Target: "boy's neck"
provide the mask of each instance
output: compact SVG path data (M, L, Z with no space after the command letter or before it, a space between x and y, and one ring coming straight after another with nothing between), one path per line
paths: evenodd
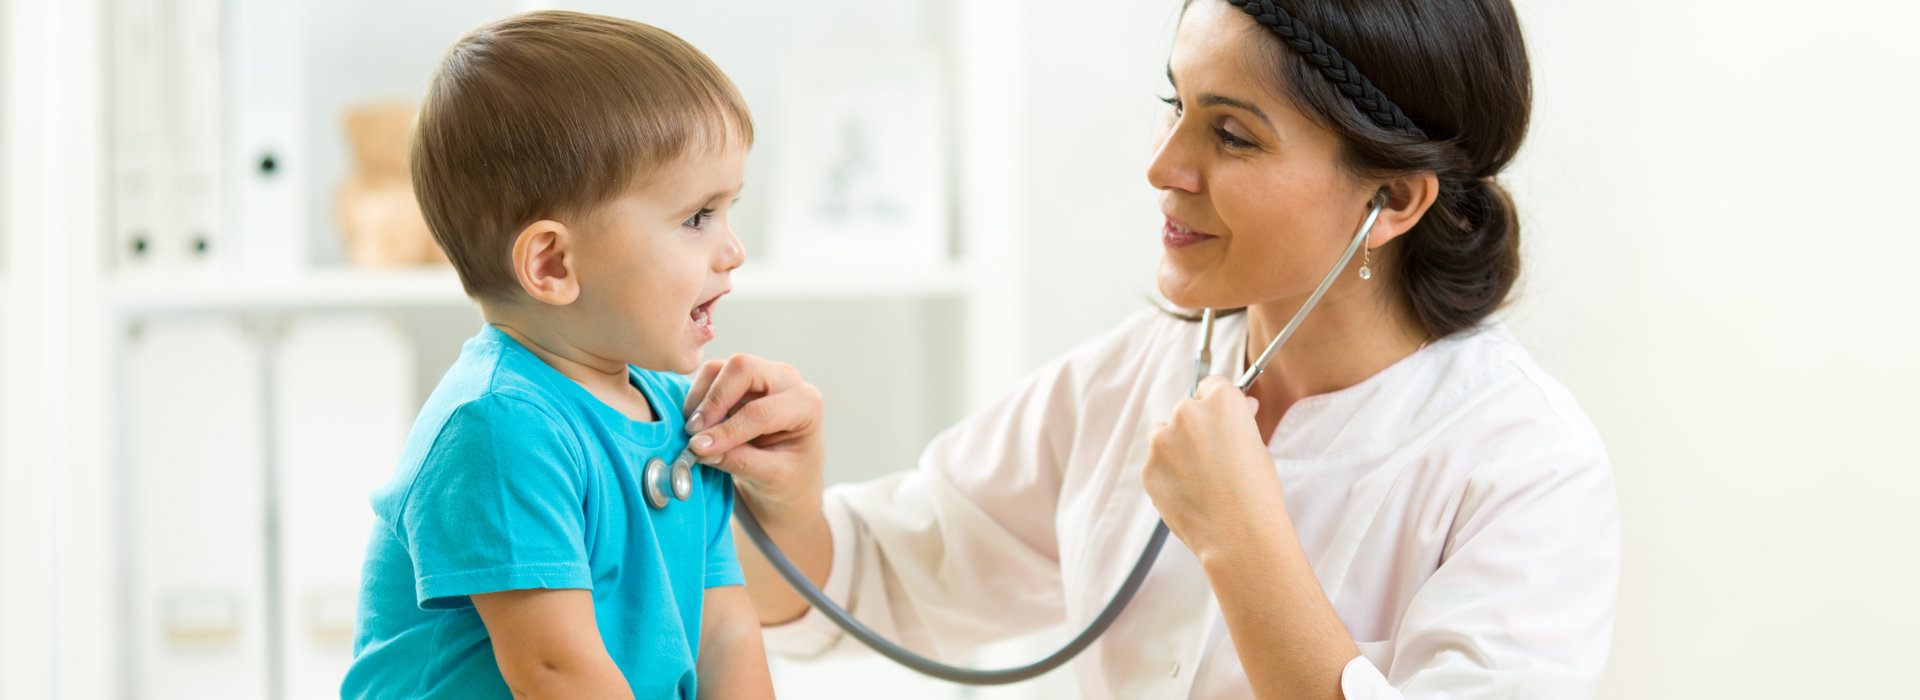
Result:
M638 422L650 422L657 419L645 397L631 382L627 364L621 360L598 356L569 341L567 333L562 329L506 314L484 313L487 322L519 343L546 364L581 386L604 403Z

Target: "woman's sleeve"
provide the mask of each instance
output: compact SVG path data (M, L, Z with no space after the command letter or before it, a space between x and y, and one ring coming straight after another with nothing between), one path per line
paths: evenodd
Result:
M824 507L834 542L831 570L823 590L867 625L912 650L944 660L959 659L981 644L1057 624L1065 618L1055 522L1063 473L1078 418L1078 396L1069 359L1061 359L1028 377L1014 392L939 435L922 454L917 469L864 483L836 486L826 491ZM813 656L851 641L818 610L811 610L795 622L765 629L769 649L794 656Z
M1470 476L1459 494L1442 565L1418 588L1401 617L1388 649L1366 649L1343 669L1342 688L1348 700L1415 698L1592 698L1608 651L1618 583L1619 557L1619 518L1613 480L1603 451L1592 441L1571 439L1556 442L1538 441Z

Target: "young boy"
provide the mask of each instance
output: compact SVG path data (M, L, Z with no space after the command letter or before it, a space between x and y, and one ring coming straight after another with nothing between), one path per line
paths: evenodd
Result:
M753 137L749 113L735 87L704 54L667 32L635 22L567 12L536 12L485 25L457 42L438 69L419 116L410 156L416 193L431 230L486 320L423 406L393 479L371 498L378 517L365 564L353 659L341 692L348 698L739 698L772 696L758 622L745 594L729 526L733 499L730 476L696 465L689 498L650 506L644 470L652 458L672 462L686 444L680 408L704 346L713 336L711 312L745 253L726 221Z

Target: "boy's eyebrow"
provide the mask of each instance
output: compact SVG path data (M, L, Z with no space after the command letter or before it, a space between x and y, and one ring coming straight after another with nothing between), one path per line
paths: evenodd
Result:
M1256 117L1271 130L1275 128L1267 115L1257 107L1248 102L1234 98L1210 93L1204 93L1198 97L1198 104L1202 106L1226 106L1236 108L1247 112ZM1167 68L1167 79L1177 88L1177 82L1174 78L1170 63Z
M729 195L729 190L717 190L705 196L701 201L706 202L710 202L725 196ZM744 181L731 190L732 198L737 198L742 190L744 190Z
M717 190L697 199L698 204L698 208L704 208L709 204L719 199L728 195L729 190ZM744 183L731 190L732 194L731 199L736 200L739 198L739 193L744 190Z

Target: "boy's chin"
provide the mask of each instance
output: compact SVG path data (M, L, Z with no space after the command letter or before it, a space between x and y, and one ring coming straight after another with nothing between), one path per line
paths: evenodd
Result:
M704 345L671 349L660 348L628 360L628 364L650 371L689 375L695 372L704 360Z
M687 351L677 353L670 366L662 369L676 374L689 375L697 371L704 360L704 344L700 344Z

